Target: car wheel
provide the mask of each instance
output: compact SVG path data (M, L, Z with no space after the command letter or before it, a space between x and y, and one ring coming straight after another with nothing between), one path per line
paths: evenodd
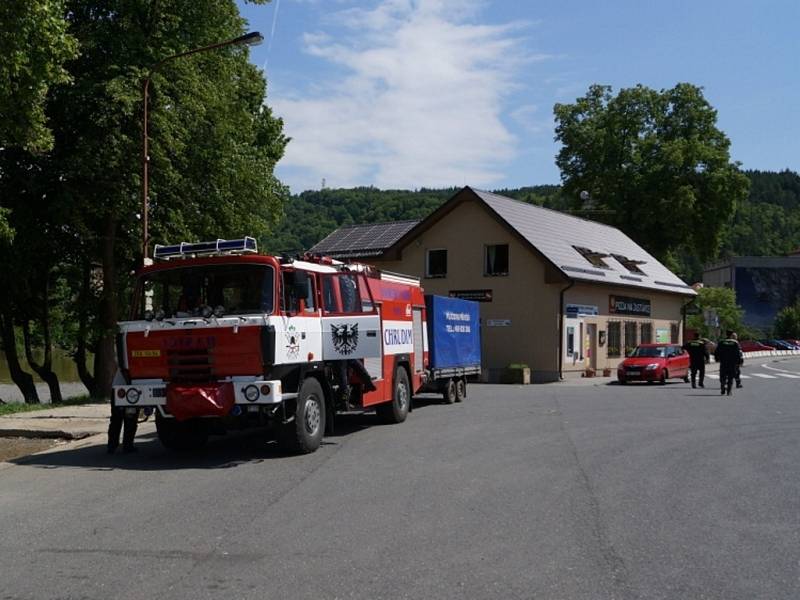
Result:
M467 398L466 380L462 377L457 379L456 384L456 401L461 402Z
M378 405L376 411L380 419L384 422L390 424L396 424L405 421L410 408L411 394L407 371L402 367L398 367L395 372L393 394L392 401Z
M627 380L623 377L619 377L618 380L620 385L625 385L627 384Z
M665 385L667 380L669 376L668 372L665 368L662 372L661 377L659 381L660 385Z
M452 404L456 402L457 396L456 384L454 379L448 379L445 385L443 392L443 399L446 404Z
M325 427L325 402L323 389L318 380L313 377L308 377L303 381L296 400L294 419L290 422L283 425L280 442L283 447L294 453L306 454L316 451L322 443Z

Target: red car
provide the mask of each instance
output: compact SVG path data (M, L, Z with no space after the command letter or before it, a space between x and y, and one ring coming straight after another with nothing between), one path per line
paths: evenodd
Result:
M646 381L650 383L657 381L664 385L667 379L674 378L682 378L685 382L689 382L689 354L676 344L641 344L618 366L618 382L623 385L630 381Z
M768 351L776 350L775 348L757 341L749 340L745 340L740 342L740 346L743 352Z

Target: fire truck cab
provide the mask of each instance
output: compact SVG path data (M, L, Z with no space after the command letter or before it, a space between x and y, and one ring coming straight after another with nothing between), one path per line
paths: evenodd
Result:
M117 349L119 370L114 383L113 402L131 412L144 408L155 413L158 436L166 448L189 449L203 445L209 434L250 426L273 426L279 441L292 451L306 453L317 450L325 433L333 432L335 413L375 409L379 417L390 424L405 421L413 392L425 384L427 360L424 297L418 279L385 272L360 264L346 264L324 257L306 255L298 258L259 255L254 238L236 240L156 246L153 264L139 270L129 319L119 323Z

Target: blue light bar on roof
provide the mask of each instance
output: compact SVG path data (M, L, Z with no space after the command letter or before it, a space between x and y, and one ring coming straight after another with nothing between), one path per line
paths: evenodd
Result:
M215 241L190 243L185 242L175 245L156 245L154 251L154 258L165 260L171 258L215 254L232 254L253 253L257 253L257 245L256 240L252 237L247 236L245 238L233 240L227 240L219 239Z

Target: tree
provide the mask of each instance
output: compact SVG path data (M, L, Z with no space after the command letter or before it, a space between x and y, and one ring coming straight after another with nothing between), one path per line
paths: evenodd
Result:
M141 82L153 65L166 56L240 36L246 27L234 0L105 0L66 0L64 13L69 32L80 44L81 55L65 65L74 84L53 85L45 110L55 143L45 155L24 154L0 163L0 203L13 209L11 223L26 227L39 223L39 238L50 245L33 255L12 253L2 285L14 285L22 291L7 301L13 318L2 322L4 330L37 319L27 338L48 343L46 324L53 324L47 313L58 302L60 314L69 314L78 325L71 331L78 370L93 396L107 396L116 367L114 344L117 319L127 311L131 270L141 262L140 196ZM282 135L282 123L265 105L266 83L262 72L248 62L246 47L229 47L170 62L152 76L150 101L151 237L154 242L265 234L278 219L287 190L272 174L288 140ZM85 369L86 352L94 351L95 361L92 374ZM65 281L71 293L53 297L52 291ZM26 173L44 174L40 177L26 177Z
M586 190L602 211L603 220L620 228L665 263L675 266L675 255L683 250L705 261L716 256L724 229L738 202L747 196L748 180L730 160L728 138L716 127L717 113L703 96L702 89L687 83L659 92L640 85L622 90L614 97L609 86L593 85L585 96L570 104L555 104L556 138L563 145L556 158L566 194L576 199Z
M741 332L743 328L742 320L744 312L736 303L735 291L730 288L705 287L698 289L698 294L695 300L695 304L700 310L700 314L692 315L687 318L687 326L700 332L703 337L712 337L716 332L705 324L703 312L707 310L713 310L719 318L719 331L723 333L728 330Z
M800 339L800 301L794 304L783 308L776 316L773 327L776 338L781 339Z

